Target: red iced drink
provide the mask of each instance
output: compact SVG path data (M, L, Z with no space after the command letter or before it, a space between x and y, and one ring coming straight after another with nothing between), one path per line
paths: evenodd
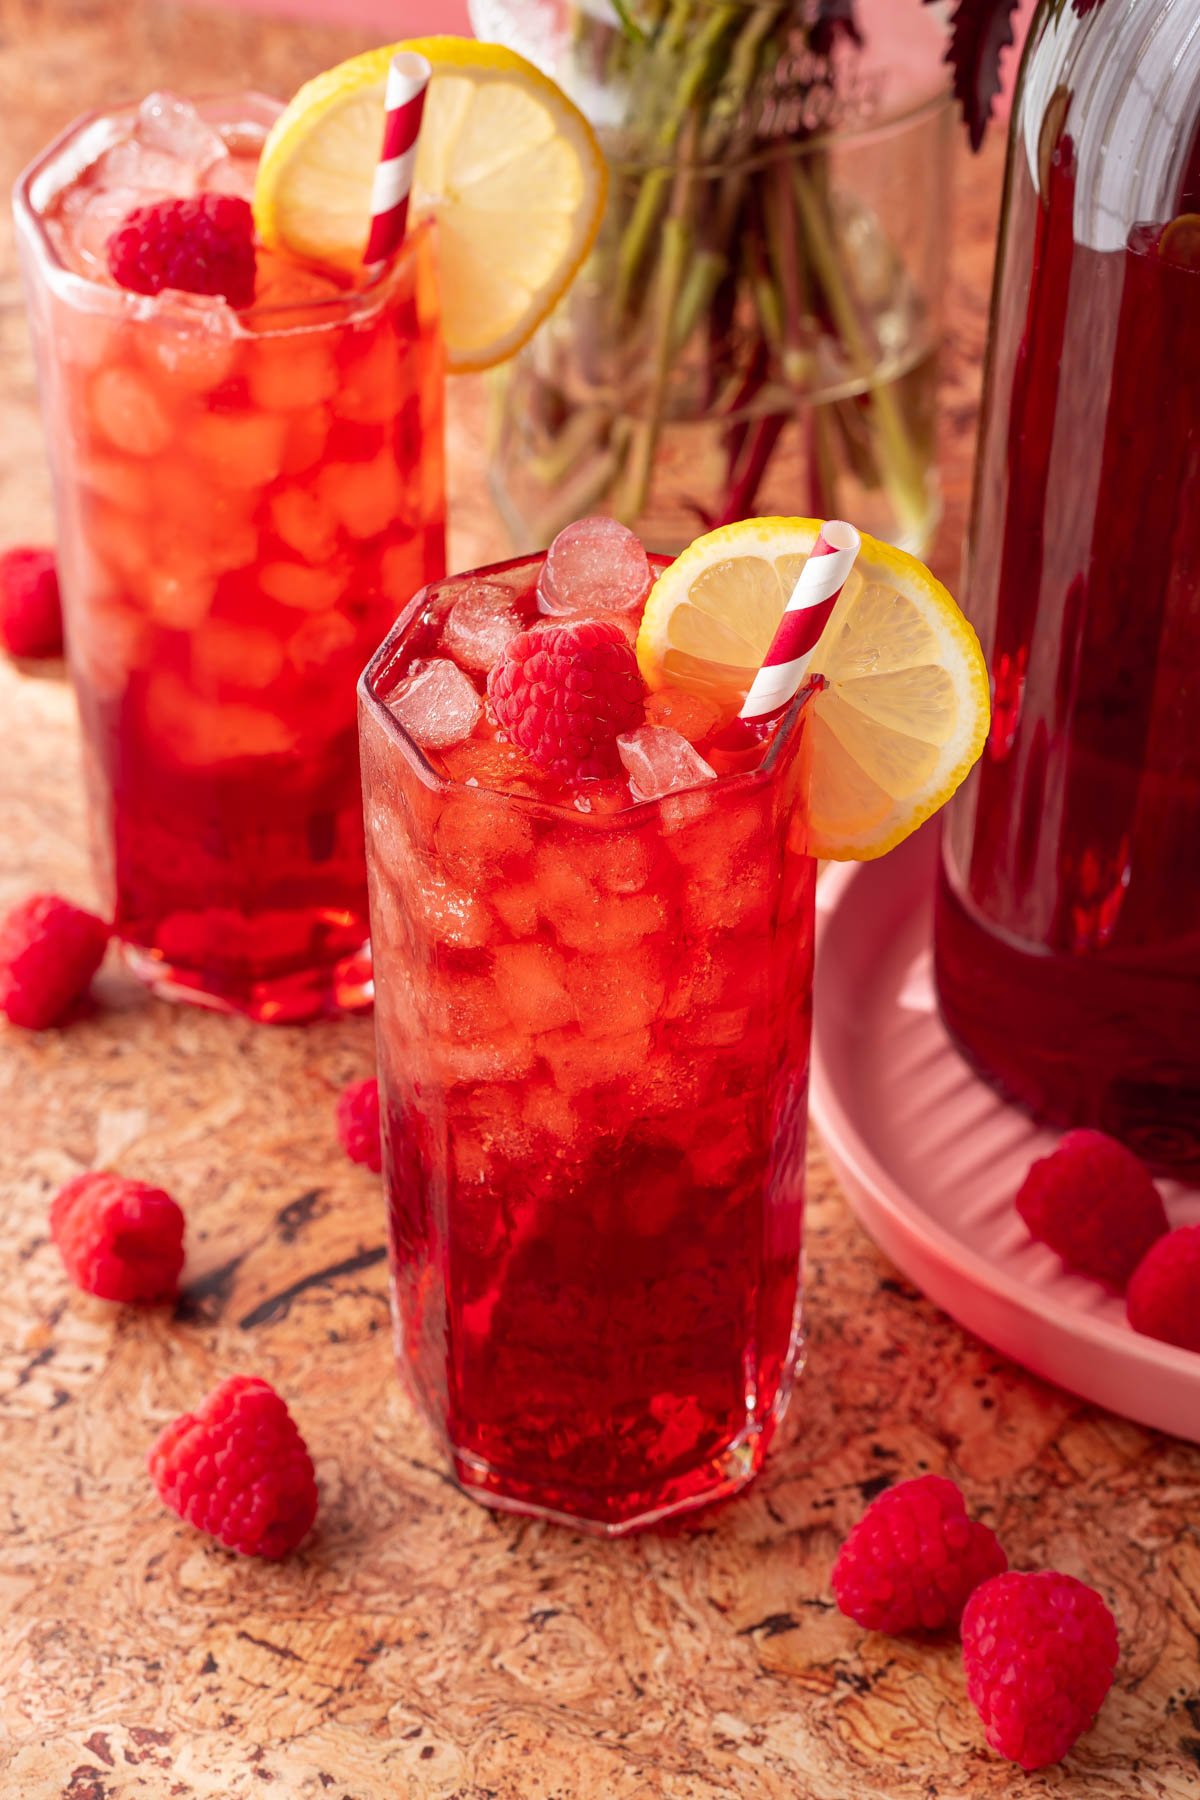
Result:
M56 493L68 653L81 712L94 850L106 897L135 969L159 989L279 1021L362 1004L369 991L365 874L355 721L355 681L368 656L414 589L443 571L442 370L429 230L419 230L385 273L353 279L296 265L259 247L253 304L237 309L219 297L166 290L153 298L118 287L107 270L106 241L133 207L202 191L250 195L262 139L279 108L258 96L240 96L195 107L155 95L141 107L78 123L37 162L17 187L17 214Z
M785 1403L797 1361L815 865L803 851L803 701L798 701L764 753L725 759L713 747L716 709L688 695L642 694L616 771L584 780L547 772L499 729L484 686L508 639L531 623L558 624L571 607L549 581L538 609L539 558L440 582L416 598L366 672L360 692L385 1159L399 1362L464 1486L488 1502L618 1532L735 1490L756 1472ZM619 617L631 636L639 602Z

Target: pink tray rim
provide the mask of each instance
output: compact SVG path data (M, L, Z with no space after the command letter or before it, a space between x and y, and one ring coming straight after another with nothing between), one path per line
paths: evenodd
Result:
M818 883L818 931L811 1089L812 1120L856 1217L886 1255L933 1301L965 1328L1040 1377L1138 1421L1200 1443L1200 1356L1104 1320L1087 1316L992 1263L927 1214L865 1143L830 1068L834 1059L832 994L845 978L846 963L829 952L840 922L869 892L876 897L872 912L885 913L878 896L908 887L910 905L932 884L937 835L927 828L880 862L829 868ZM1168 1392L1148 1392L1131 1406L1128 1396L1112 1393L1139 1375L1151 1390L1166 1377ZM1020 1338L1021 1327L1034 1330L1036 1354Z

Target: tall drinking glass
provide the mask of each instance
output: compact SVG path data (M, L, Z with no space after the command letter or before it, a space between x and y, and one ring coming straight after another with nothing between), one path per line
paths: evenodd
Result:
M102 889L134 969L158 990L275 1021L361 1005L369 994L366 885L355 718L356 677L405 600L444 569L442 377L431 234L419 229L386 272L353 285L259 251L255 304L239 312L219 299L167 291L152 299L114 285L104 265L104 241L134 204L195 189L250 193L261 142L279 107L257 95L237 95L186 109L167 97L74 124L18 182L16 213L55 490L68 654L81 717L93 847Z
M410 666L456 641L444 628L450 607L464 595L530 620L540 558L438 583L414 600L367 669L359 693L376 977L376 1013L398 1358L415 1398L445 1446L460 1484L484 1502L616 1534L738 1489L758 1470L797 1369L815 866L803 850L804 702L797 701L760 767L638 805L605 792L550 805L506 772L512 746L472 743L444 756L420 748L387 706Z

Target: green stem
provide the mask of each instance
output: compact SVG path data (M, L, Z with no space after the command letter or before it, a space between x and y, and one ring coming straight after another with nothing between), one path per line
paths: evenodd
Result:
M666 93L671 97L669 108L654 137L654 145L663 162L645 172L618 253L615 305L617 320L625 318L652 242L652 237L672 182L672 155L688 120L695 124L697 106L704 93L718 87L725 62L725 41L732 27L736 25L742 8L736 4L722 4L711 12L696 36L682 71L674 68L675 33L695 24L691 0L675 0L663 36L664 56L654 58L655 81L647 84L657 96Z
M648 405L645 417L638 422L624 478L618 516L634 520L644 511L650 487L654 455L664 420L665 400L679 307L693 245L691 219L691 189L694 178L693 164L699 123L693 114L682 135L669 215L663 225L655 295L656 327Z
M726 4L716 7L698 36L693 57L685 68L675 93L674 102L659 133L659 147L667 152L674 143L693 108L707 86L712 86L722 63L719 54L730 27L738 22L739 6Z
M637 391L585 410L586 423L570 418L548 443L543 476L576 499L610 492L616 511L631 522L647 508L656 453L669 411L673 364L703 330L709 377L705 416L715 416L715 395L733 405L752 367L757 385L730 471L728 504L740 480L755 492L775 451L783 418L816 386L816 342L826 320L862 390L844 404L810 408L813 478L822 493L831 487L840 452L837 433L853 430L857 478L882 483L903 526L924 526L928 513L926 457L912 435L899 388L879 378L879 348L855 293L854 270L841 249L828 195L826 161L817 151L804 160L802 131L784 146L757 138L749 103L786 48L780 28L797 18L796 0L768 0L749 9L743 0L615 0L622 31L607 33L608 77L623 85L626 127L610 204L611 234L595 265L601 295L605 289L617 369L637 370ZM602 477L614 486L596 491Z
M849 358L864 381L870 383L876 360L847 285L827 220L805 171L793 164L792 183L812 263L823 288L830 315ZM925 466L910 439L894 388L887 382L867 386L866 394L879 434L881 454L880 474L904 525L912 527L924 521L928 504Z
M633 16L626 0L613 0L613 5L625 34L630 41L636 44L644 43L646 35Z
M707 311L718 288L729 268L728 258L712 250L703 250L696 255L687 273L673 323L671 338L671 352L676 354L683 349Z
M624 318L642 265L648 252L664 199L670 187L671 170L663 165L647 171L641 183L631 216L620 243L617 260L617 278L614 299L615 315L618 321Z
M771 9L765 7L755 14L738 36L728 60L728 72L722 84L721 93L703 140L704 160L717 160L723 147L721 140L730 126L736 125L739 114L758 79L763 44L788 10L785 4Z

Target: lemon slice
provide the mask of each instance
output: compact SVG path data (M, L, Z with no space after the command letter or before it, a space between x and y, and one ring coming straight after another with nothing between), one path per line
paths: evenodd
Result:
M255 223L262 244L310 261L350 269L360 268L369 230L372 183L383 140L385 87L391 58L401 49L422 54L432 65L415 165L410 217L438 219L443 329L450 368L458 371L486 368L509 357L528 339L567 288L595 240L604 206L607 177L603 155L586 120L547 77L519 55L499 46L449 36L409 40L354 57L304 84L275 123L262 150L254 196Z
M809 848L817 856L838 860L869 860L896 846L949 798L978 759L989 724L988 672L975 634L945 589L917 559L863 534L861 553L814 653L810 668L829 684L812 701ZM651 689L671 685L708 697L730 711L740 705L759 666L820 527L818 520L767 518L726 526L697 540L661 574L647 602L637 644L638 662Z

